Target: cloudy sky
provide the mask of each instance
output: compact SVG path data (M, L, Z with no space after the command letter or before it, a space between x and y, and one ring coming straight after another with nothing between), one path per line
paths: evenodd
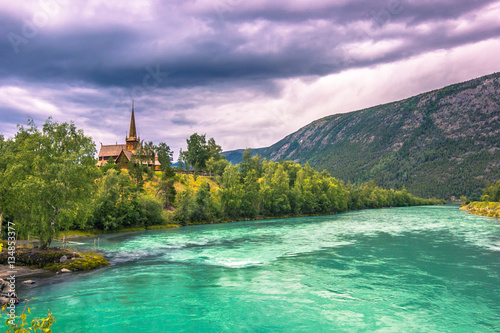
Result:
M453 83L500 71L500 1L486 0L266 0L143 0L126 1L104 0L0 0L0 133L11 137L16 131L16 124L23 123L31 116L40 126L49 115L57 121L73 121L98 143L111 144L124 141L130 118L131 100L135 98L137 126L142 139L167 142L176 152L185 145L185 139L194 132L205 133L227 149L268 146L317 118L336 113L343 113L404 98Z

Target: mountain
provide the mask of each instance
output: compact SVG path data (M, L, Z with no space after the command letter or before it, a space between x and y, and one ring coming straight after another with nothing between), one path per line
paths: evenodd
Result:
M317 170L327 170L334 176L347 182L360 183L373 179L378 186L400 189L404 186L410 192L418 196L446 198L463 195L478 197L487 183L500 179L500 72L429 92L403 100L344 114L337 114L317 120L269 147L259 149L258 154L270 160L291 160L304 164L308 162ZM224 153L232 163L240 161L243 150Z

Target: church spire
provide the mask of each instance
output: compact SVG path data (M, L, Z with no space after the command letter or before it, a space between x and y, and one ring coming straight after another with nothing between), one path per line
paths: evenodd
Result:
M130 126L130 130L127 138L126 139L126 150L129 151L135 151L137 147L139 140L137 136L135 121L134 108L134 101L133 99L132 110Z
M134 100L132 100L133 102L132 106L132 110L130 126L129 134L129 138L137 138L136 129L135 121L134 110Z

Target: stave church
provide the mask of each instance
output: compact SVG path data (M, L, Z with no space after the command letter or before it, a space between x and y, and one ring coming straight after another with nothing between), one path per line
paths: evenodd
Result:
M137 134L134 111L134 101L132 105L132 110L130 123L130 127L125 139L126 144L103 145L101 144L100 150L98 156L97 166L101 166L107 163L111 157L116 164L120 164L122 168L126 168L128 163L131 161L133 155L135 154L142 143ZM157 157L153 152L153 157L150 162L145 162L147 161L141 162L145 165L147 164L150 169L156 170L160 170L160 164ZM155 163L151 163L152 160Z

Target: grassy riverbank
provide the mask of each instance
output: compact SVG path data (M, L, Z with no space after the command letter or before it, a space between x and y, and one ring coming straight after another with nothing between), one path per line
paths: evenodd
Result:
M490 217L500 218L500 202L472 202L463 206L459 209L469 212L467 213L478 215Z
M27 266L32 269L43 269L53 271L60 271L64 269L71 271L86 271L108 266L109 262L101 255L97 253L91 252L82 253L56 247L52 247L47 249L40 249L37 247L17 247L15 251L15 266ZM8 249L5 244L0 254L0 264L4 265L8 265L10 255Z

